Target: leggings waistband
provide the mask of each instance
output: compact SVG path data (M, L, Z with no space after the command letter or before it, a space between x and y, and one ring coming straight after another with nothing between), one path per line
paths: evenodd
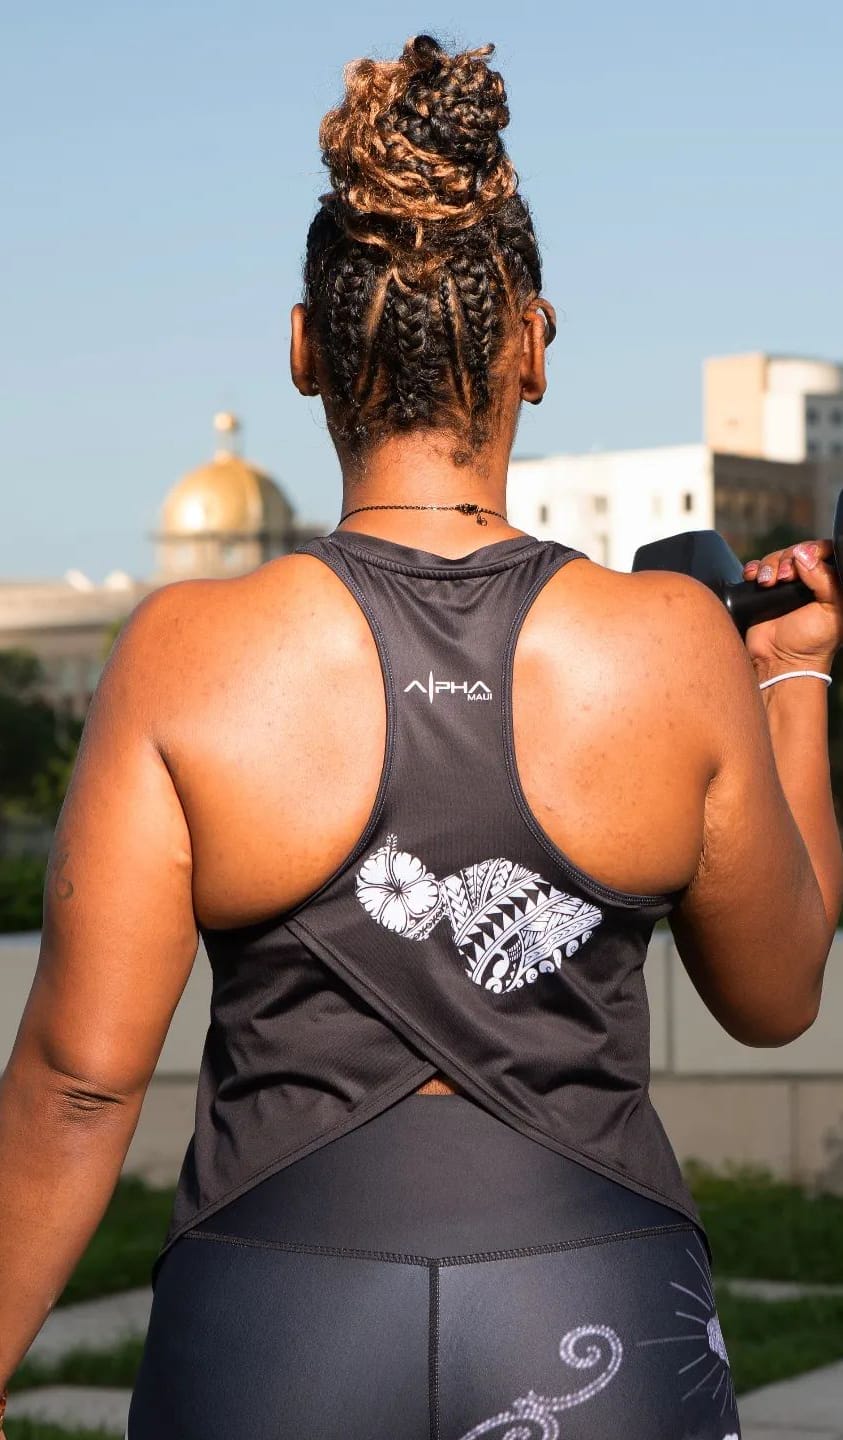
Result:
M691 1222L675 1208L655 1201L527 1137L462 1095L411 1094L361 1125L257 1183L192 1228L196 1231L284 1244L420 1256L447 1256L577 1242L622 1232Z

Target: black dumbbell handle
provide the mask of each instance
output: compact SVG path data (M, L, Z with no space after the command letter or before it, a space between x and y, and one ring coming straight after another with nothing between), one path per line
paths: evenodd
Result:
M813 591L800 578L777 582L771 586L759 586L755 580L736 582L723 582L718 592L721 599L729 611L742 637L752 625L780 617L814 600ZM833 559L820 562L833 565Z

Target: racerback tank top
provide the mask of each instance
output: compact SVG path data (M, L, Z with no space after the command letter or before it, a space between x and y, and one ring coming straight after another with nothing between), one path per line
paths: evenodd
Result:
M633 895L600 883L562 854L533 814L521 787L513 748L512 679L515 644L529 606L552 575L585 552L527 535L488 544L460 558L448 558L359 532L336 531L296 547L328 565L346 585L367 619L379 654L386 699L386 745L379 784L370 817L352 851L321 887L294 908L248 927L200 929L212 970L211 1014L199 1074L194 1133L184 1158L166 1238L153 1266L153 1284L163 1255L183 1232L270 1175L382 1111L440 1071L469 1097L523 1134L644 1195L667 1204L705 1230L649 1094L649 1014L642 970L654 924L669 913L683 891Z

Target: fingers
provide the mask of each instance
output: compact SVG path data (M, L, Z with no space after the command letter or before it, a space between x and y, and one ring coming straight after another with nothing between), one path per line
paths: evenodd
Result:
M794 555L795 545L769 553L760 560L748 561L743 568L744 580L755 580L761 585L768 586L775 585L777 581L798 578L807 581L812 569L819 566L819 562L833 557L833 543L831 538L798 542L801 549L806 549L814 562L813 566ZM824 564L818 571L816 579L825 578L832 568ZM812 583L811 588L816 589L816 585Z

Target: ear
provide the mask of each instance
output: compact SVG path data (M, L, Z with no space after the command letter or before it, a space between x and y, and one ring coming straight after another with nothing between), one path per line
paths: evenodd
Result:
M290 367L293 383L301 394L309 397L319 393L319 386L316 378L313 353L307 329L305 305L298 303L293 306L291 313Z
M537 298L527 307L522 318L522 345L519 377L521 398L533 404L540 404L547 387L545 358L547 346L555 336L556 324L555 312L552 305L542 298Z

